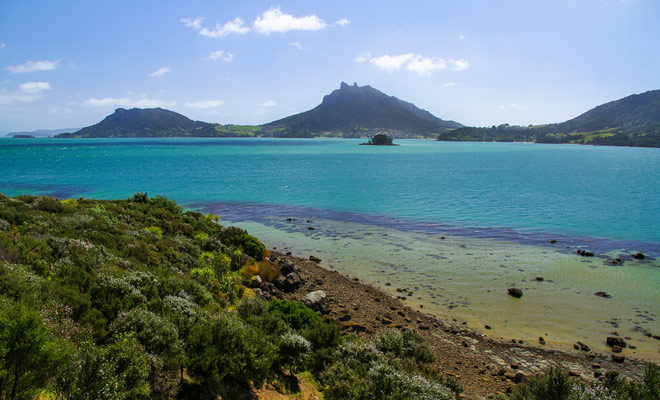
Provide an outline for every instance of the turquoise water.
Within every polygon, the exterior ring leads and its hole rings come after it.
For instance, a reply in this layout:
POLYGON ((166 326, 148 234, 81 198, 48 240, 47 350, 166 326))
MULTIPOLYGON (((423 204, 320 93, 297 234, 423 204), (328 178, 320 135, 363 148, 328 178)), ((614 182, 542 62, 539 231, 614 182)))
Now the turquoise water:
POLYGON ((408 292, 406 303, 446 318, 457 319, 478 330, 489 324, 488 335, 535 343, 543 335, 548 345, 570 351, 577 339, 600 351, 608 351, 603 339, 615 330, 638 348, 624 350, 625 354, 660 360, 659 342, 647 335, 660 333, 660 203, 660 149, 494 143, 451 143, 400 139, 398 147, 357 146, 360 140, 340 139, 103 139, 0 139, 0 192, 6 195, 45 194, 61 197, 126 198, 138 191, 165 195, 189 207, 221 215, 223 223, 241 226, 272 247, 305 257, 313 254, 324 259, 322 264, 384 289, 395 296, 408 292), (506 295, 506 287, 522 287, 525 293, 521 301, 506 295), (593 250, 597 257, 585 258, 574 254, 579 247, 593 250), (629 256, 640 250, 648 256, 643 262, 629 256), (612 298, 594 297, 595 291, 606 291, 612 298), (623 258, 623 265, 608 264, 616 257, 623 258))
POLYGON ((135 192, 163 193, 185 204, 208 202, 228 202, 309 207, 460 226, 512 229, 520 233, 540 232, 570 236, 660 243, 660 149, 655 149, 501 143, 456 143, 402 140, 399 147, 356 146, 360 140, 204 139, 121 140, 5 139, 0 141, 0 191, 8 195, 27 193, 50 193, 61 197, 124 198, 135 192))

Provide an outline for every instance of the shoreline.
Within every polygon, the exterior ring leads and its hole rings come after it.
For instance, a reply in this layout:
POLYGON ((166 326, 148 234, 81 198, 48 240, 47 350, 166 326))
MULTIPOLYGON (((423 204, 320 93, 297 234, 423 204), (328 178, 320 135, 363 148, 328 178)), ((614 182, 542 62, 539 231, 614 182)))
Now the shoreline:
POLYGON ((578 350, 569 352, 530 343, 514 343, 486 335, 456 319, 448 320, 430 314, 422 308, 415 309, 377 287, 363 283, 358 279, 323 266, 318 262, 272 250, 270 257, 271 262, 291 261, 303 283, 297 289, 289 293, 280 293, 282 298, 302 300, 308 293, 318 290, 324 290, 328 297, 327 312, 324 317, 338 322, 347 331, 362 335, 371 335, 383 329, 392 328, 403 330, 410 329, 422 335, 433 348, 437 356, 436 367, 444 373, 457 377, 465 387, 465 398, 480 399, 495 393, 506 393, 518 381, 529 375, 540 373, 552 365, 560 365, 571 375, 590 382, 610 370, 616 370, 627 377, 640 379, 643 375, 646 360, 627 354, 620 364, 609 354, 578 350))

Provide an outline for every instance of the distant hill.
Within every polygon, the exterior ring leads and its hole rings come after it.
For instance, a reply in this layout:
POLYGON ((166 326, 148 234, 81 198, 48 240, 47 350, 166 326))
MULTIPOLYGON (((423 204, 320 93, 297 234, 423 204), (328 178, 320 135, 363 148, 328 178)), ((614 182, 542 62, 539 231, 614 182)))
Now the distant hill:
POLYGON ((440 134, 437 140, 460 141, 534 141, 540 143, 569 143, 603 145, 652 147, 660 147, 660 89, 630 96, 598 106, 584 113, 577 117, 562 123, 527 127, 503 125, 486 128, 467 127, 440 134))
POLYGON ((321 104, 311 110, 275 121, 261 126, 263 132, 276 137, 299 137, 332 136, 354 137, 367 136, 377 133, 387 133, 396 138, 421 136, 428 137, 464 126, 456 122, 443 120, 434 116, 426 110, 420 109, 413 104, 385 94, 369 86, 348 85, 342 81, 339 89, 324 97, 321 104))
POLYGON ((61 138, 74 137, 88 138, 137 137, 201 137, 218 136, 214 124, 198 121, 194 121, 178 113, 160 108, 146 109, 131 109, 117 108, 115 112, 96 124, 79 130, 75 132, 56 135, 61 138))
POLYGON ((30 136, 38 138, 41 137, 49 137, 54 136, 61 133, 77 131, 80 128, 67 128, 63 129, 53 129, 49 130, 47 129, 43 129, 32 131, 9 132, 5 135, 6 137, 23 136, 30 136))

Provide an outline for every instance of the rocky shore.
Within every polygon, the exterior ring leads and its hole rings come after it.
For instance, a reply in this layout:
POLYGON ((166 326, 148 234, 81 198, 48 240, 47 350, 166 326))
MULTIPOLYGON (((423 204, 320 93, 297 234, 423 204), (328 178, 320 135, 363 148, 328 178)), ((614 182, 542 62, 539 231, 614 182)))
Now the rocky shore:
POLYGON ((644 361, 615 354, 603 354, 592 352, 586 344, 578 343, 574 352, 563 352, 542 347, 543 343, 538 345, 515 340, 507 342, 489 337, 473 330, 457 320, 442 320, 419 309, 413 309, 400 300, 375 287, 361 283, 358 278, 347 276, 321 266, 321 260, 313 256, 305 259, 272 251, 269 258, 280 270, 283 275, 272 283, 263 282, 255 284, 266 298, 272 297, 303 300, 326 318, 334 320, 341 324, 344 330, 361 335, 372 335, 382 329, 391 328, 412 330, 423 336, 436 352, 437 366, 443 373, 456 376, 464 386, 466 399, 482 399, 496 393, 507 393, 513 385, 525 380, 527 376, 542 372, 552 365, 560 365, 572 376, 589 382, 599 378, 610 370, 616 370, 630 378, 642 378, 644 369, 644 361))

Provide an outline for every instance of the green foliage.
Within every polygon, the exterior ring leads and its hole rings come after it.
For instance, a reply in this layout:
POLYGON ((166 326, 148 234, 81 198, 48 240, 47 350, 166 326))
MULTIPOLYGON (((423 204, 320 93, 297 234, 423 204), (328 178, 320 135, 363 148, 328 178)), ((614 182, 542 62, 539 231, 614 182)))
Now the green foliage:
POLYGON ((366 144, 371 145, 393 145, 393 139, 389 136, 386 134, 377 134, 366 143, 366 144))
POLYGON ((286 323, 294 330, 298 331, 312 327, 318 324, 321 319, 316 313, 301 302, 297 300, 280 300, 276 299, 269 302, 268 309, 272 314, 286 323))
POLYGON ((243 234, 240 239, 241 246, 246 254, 251 257, 258 261, 262 261, 265 256, 265 247, 263 243, 256 238, 252 236, 247 234, 243 234))
POLYGON ((210 393, 215 393, 223 379, 228 376, 238 382, 246 383, 251 381, 258 386, 263 382, 276 358, 276 346, 265 336, 247 326, 235 313, 221 313, 198 322, 192 331, 187 344, 187 364, 189 373, 210 393))
POLYGON ((518 385, 514 389, 511 396, 512 400, 524 400, 528 399, 541 400, 564 400, 569 399, 573 389, 573 385, 569 380, 567 373, 559 368, 555 367, 550 367, 546 375, 530 377, 528 382, 518 385))
POLYGON ((301 335, 291 332, 287 332, 282 336, 279 351, 279 363, 284 366, 288 366, 291 372, 297 367, 301 367, 305 366, 311 353, 311 343, 301 335))
POLYGON ((0 399, 29 399, 53 377, 62 357, 58 343, 49 336, 49 332, 38 314, 19 303, 15 303, 4 299, 0 299, 0 399))
POLYGON ((159 227, 153 226, 149 226, 151 227, 147 227, 143 230, 148 233, 160 238, 163 234, 162 229, 159 227))

